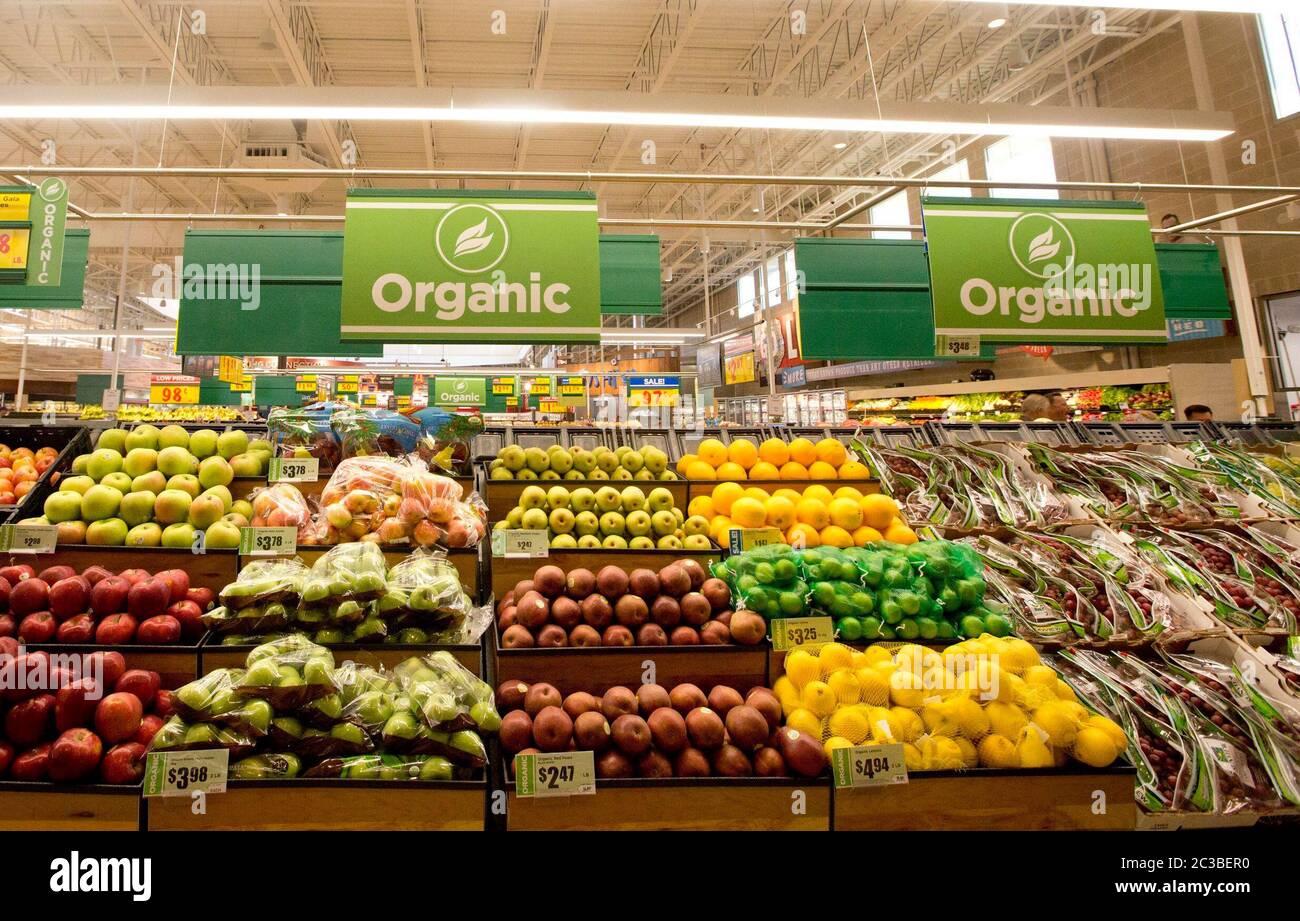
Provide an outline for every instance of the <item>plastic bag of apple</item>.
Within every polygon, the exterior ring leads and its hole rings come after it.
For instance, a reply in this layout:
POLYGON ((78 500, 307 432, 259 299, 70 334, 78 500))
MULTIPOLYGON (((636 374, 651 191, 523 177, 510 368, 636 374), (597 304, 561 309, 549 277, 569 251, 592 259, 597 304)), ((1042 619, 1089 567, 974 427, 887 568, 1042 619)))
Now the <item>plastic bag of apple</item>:
POLYGON ((20 655, 18 643, 11 637, 0 637, 0 668, 23 681, 8 682, 0 695, 0 709, 4 710, 3 730, 0 734, 0 779, 31 782, 136 784, 143 778, 146 749, 171 713, 170 692, 161 689, 158 673, 128 668, 123 655, 109 650, 74 656, 33 650, 20 655))
POLYGON ((352 457, 339 464, 321 494, 322 508, 315 542, 331 544, 362 540, 384 544, 412 543, 423 548, 437 544, 454 548, 476 546, 486 531, 486 507, 476 493, 464 499, 462 487, 453 479, 435 474, 408 460, 383 457, 352 457))
POLYGON ((0 568, 0 637, 14 636, 26 645, 51 643, 119 645, 197 643, 205 631, 200 617, 214 604, 215 592, 205 587, 191 587, 188 574, 182 569, 166 570, 153 575, 140 568, 125 569, 118 574, 95 564, 78 573, 73 567, 61 564, 49 566, 38 573, 30 564, 17 564, 0 568))

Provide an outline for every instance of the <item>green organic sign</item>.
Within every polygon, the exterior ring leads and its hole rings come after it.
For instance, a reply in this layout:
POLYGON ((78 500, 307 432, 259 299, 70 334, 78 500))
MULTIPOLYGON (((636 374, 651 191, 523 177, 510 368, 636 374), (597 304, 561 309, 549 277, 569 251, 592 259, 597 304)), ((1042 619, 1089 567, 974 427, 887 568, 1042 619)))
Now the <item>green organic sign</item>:
POLYGON ((1167 338, 1163 295, 1146 207, 1138 202, 1091 202, 926 198, 922 201, 936 336, 976 336, 994 342, 1165 342, 1167 338))
POLYGON ((434 379, 433 404, 440 406, 483 406, 486 402, 486 383, 484 378, 449 377, 439 377, 434 379))
POLYGON ((598 342, 600 315, 600 279, 596 201, 591 193, 504 192, 356 189, 348 193, 344 240, 341 339, 393 342, 598 342))
POLYGON ((59 287, 61 280, 68 193, 67 182, 60 177, 50 177, 42 181, 31 200, 30 215, 32 226, 32 241, 28 257, 28 283, 36 287, 59 287))

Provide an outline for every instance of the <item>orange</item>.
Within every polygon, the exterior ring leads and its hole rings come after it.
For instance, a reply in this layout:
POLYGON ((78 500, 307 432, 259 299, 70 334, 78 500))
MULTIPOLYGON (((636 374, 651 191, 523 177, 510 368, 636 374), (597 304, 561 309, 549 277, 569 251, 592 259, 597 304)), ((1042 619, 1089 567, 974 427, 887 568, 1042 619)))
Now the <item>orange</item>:
POLYGON ((796 515, 795 504, 785 496, 776 495, 769 499, 766 504, 766 524, 786 532, 795 521, 796 515))
POLYGON ((770 498, 770 494, 765 490, 759 487, 753 486, 744 489, 744 495, 755 499, 764 504, 770 498))
POLYGON ((778 468, 788 462, 790 458, 789 446, 779 438, 771 438, 766 440, 759 446, 758 455, 761 460, 778 468))
POLYGON ((872 494, 864 497, 861 502, 864 524, 882 531, 898 516, 898 508, 893 499, 882 494, 872 494))
POLYGON ((860 501, 863 497, 863 494, 855 488, 850 486, 841 486, 836 489, 833 494, 833 498, 850 498, 856 501, 860 501))
POLYGON ((748 496, 743 496, 735 500, 731 508, 731 517, 737 526, 744 528, 758 528, 764 526, 766 519, 766 511, 763 503, 758 500, 748 496))
POLYGON ((815 547, 820 545, 820 534, 818 530, 807 524, 801 523, 795 523, 786 533, 786 542, 792 546, 815 547))
POLYGON ((813 463, 809 468, 809 475, 811 479, 818 480, 836 479, 838 476, 837 469, 828 463, 819 460, 813 463))
POLYGON ((710 534, 718 545, 726 546, 728 541, 728 532, 734 526, 732 520, 726 516, 720 515, 712 519, 710 526, 710 534))
POLYGON ((701 441, 697 449, 698 458, 716 468, 728 461, 728 452, 726 447, 720 440, 709 438, 701 441))
POLYGON ((689 465, 699 460, 698 456, 694 454, 684 454, 676 464, 676 471, 683 476, 686 476, 686 471, 689 465))
POLYGON ((734 482, 724 482, 715 487, 712 494, 712 505, 715 513, 723 515, 730 515, 733 503, 743 495, 743 487, 734 482))
POLYGON ((744 480, 748 478, 745 468, 734 462, 726 461, 717 467, 716 472, 717 479, 722 480, 744 480))
POLYGON ((688 516, 694 516, 698 515, 710 519, 716 514, 711 496, 700 495, 692 499, 688 507, 688 516))
POLYGON ((882 534, 876 529, 864 525, 854 530, 852 534, 855 546, 865 546, 868 544, 881 541, 884 539, 882 534))
POLYGON ((839 440, 832 438, 825 438, 816 443, 815 450, 817 459, 837 468, 847 461, 847 451, 844 445, 839 440))
POLYGON ((753 465, 749 470, 750 479, 760 480, 761 479, 780 479, 780 474, 779 469, 772 464, 764 460, 760 460, 753 465))
POLYGON ((826 506, 821 501, 814 499, 803 499, 796 507, 796 516, 799 522, 810 525, 819 531, 829 525, 829 517, 826 506))
POLYGON ((850 460, 841 465, 838 471, 839 478, 844 480, 855 479, 869 479, 871 475, 868 467, 857 461, 850 460))
POLYGON ((909 544, 916 543, 918 539, 912 529, 900 520, 890 525, 884 532, 884 539, 899 544, 909 544))
POLYGON ((853 539, 849 532, 843 528, 832 525, 822 529, 820 532, 820 537, 822 544, 841 548, 850 547, 854 545, 853 539))
POLYGON ((742 438, 731 441, 727 448, 729 460, 747 470, 754 466, 758 459, 758 452, 756 446, 751 440, 742 438))
POLYGON ((808 439, 804 438, 796 438, 789 443, 789 453, 791 460, 806 467, 817 460, 815 445, 808 439))
POLYGON ((801 498, 806 499, 814 499, 823 503, 829 504, 833 497, 831 491, 826 487, 820 484, 814 484, 805 488, 802 494, 801 498))
POLYGON ((712 480, 716 479, 716 473, 714 467, 706 462, 701 460, 696 460, 687 465, 684 475, 687 479, 694 480, 712 480))
POLYGON ((781 497, 785 498, 793 504, 797 504, 802 498, 801 492, 788 487, 782 487, 773 492, 773 497, 781 497))
POLYGON ((851 498, 841 497, 832 500, 828 506, 828 512, 832 523, 836 526, 851 532, 862 525, 862 510, 859 504, 851 498))
POLYGON ((806 480, 810 477, 807 469, 803 464, 792 461, 787 463, 780 468, 780 478, 784 480, 806 480))

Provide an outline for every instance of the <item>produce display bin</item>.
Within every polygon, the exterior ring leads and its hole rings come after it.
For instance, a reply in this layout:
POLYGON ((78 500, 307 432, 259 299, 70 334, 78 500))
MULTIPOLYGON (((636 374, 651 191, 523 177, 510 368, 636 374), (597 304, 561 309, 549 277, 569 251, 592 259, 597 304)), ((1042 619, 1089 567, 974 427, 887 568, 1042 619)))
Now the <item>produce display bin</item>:
POLYGON ((652 488, 665 487, 672 493, 675 506, 686 512, 688 498, 687 482, 681 479, 661 481, 611 480, 492 480, 485 472, 483 496, 488 508, 488 522, 504 520, 511 509, 518 505, 521 493, 527 486, 541 486, 544 490, 556 485, 562 486, 570 491, 584 487, 594 491, 606 486, 613 486, 620 490, 628 486, 636 486, 647 492, 652 488))
MULTIPOLYGON (((419 656, 442 650, 450 652, 457 661, 476 676, 485 676, 484 651, 482 644, 459 645, 383 643, 344 643, 327 646, 337 663, 350 660, 361 666, 380 667, 391 669, 401 662, 413 656, 419 656)), ((204 675, 221 668, 243 668, 248 654, 259 644, 245 643, 234 645, 223 645, 216 634, 208 631, 199 648, 199 674, 204 675)))
MULTIPOLYGON (((822 485, 833 492, 840 487, 849 486, 865 494, 881 493, 880 482, 875 479, 851 480, 829 479, 784 480, 778 479, 750 479, 736 482, 745 487, 758 487, 772 494, 776 489, 789 488, 801 492, 812 485, 822 485)), ((688 502, 701 495, 710 496, 717 485, 727 480, 686 480, 688 502)), ((682 506, 684 512, 687 506, 682 506)))
POLYGON ((908 783, 870 788, 835 789, 832 794, 832 831, 976 830, 1132 830, 1136 824, 1135 769, 1126 765, 1094 770, 1073 764, 1068 770, 982 769, 954 772, 911 773, 908 783))
POLYGON ((114 644, 32 643, 25 646, 28 651, 43 650, 54 656, 58 654, 82 656, 97 652, 118 652, 125 658, 129 669, 141 669, 159 673, 162 688, 174 689, 195 679, 200 675, 200 643, 186 645, 114 644))
POLYGON ((77 456, 94 450, 89 429, 81 426, 59 425, 0 425, 0 443, 12 448, 26 447, 35 450, 45 446, 58 448, 59 452, 54 461, 39 477, 30 491, 12 507, 0 508, 0 523, 13 522, 41 515, 45 499, 56 488, 53 482, 56 474, 61 477, 68 471, 77 456))
MULTIPOLYGON (((449 561, 455 566, 465 591, 476 604, 482 603, 481 589, 485 581, 482 577, 480 549, 485 541, 476 546, 468 548, 433 548, 446 554, 449 561)), ((387 564, 390 568, 410 556, 415 549, 407 545, 384 545, 382 549, 387 564)), ((330 550, 330 546, 303 545, 297 548, 296 553, 288 556, 296 556, 309 567, 322 555, 330 550)), ((240 556, 239 569, 253 560, 268 558, 261 556, 240 556)))
POLYGON ((1293 821, 1300 817, 1300 808, 1285 807, 1272 810, 1243 810, 1228 814, 1193 812, 1176 812, 1154 813, 1139 809, 1137 813, 1136 826, 1139 831, 1199 830, 1253 827, 1262 821, 1271 820, 1293 821))
POLYGON ((487 797, 487 780, 447 781, 400 781, 297 778, 261 781, 230 780, 225 793, 208 795, 204 814, 194 815, 189 797, 159 797, 142 800, 143 824, 148 831, 454 831, 483 831, 487 797))
POLYGON ((189 573, 191 587, 205 587, 217 592, 236 579, 238 572, 238 558, 235 550, 212 550, 197 554, 185 549, 149 547, 106 546, 79 544, 62 544, 52 554, 9 554, 15 562, 27 562, 39 571, 48 566, 69 565, 79 573, 90 566, 99 565, 115 573, 132 568, 146 569, 151 574, 172 569, 180 569, 189 573))
MULTIPOLYGON (((264 477, 238 477, 231 482, 230 488, 233 499, 246 499, 253 490, 268 485, 268 479, 264 477)), ((320 496, 329 480, 329 475, 323 470, 318 479, 312 482, 296 482, 292 484, 305 498, 319 501, 320 496)), ((461 487, 463 495, 467 496, 475 490, 475 480, 473 476, 463 477, 453 477, 461 487)))
POLYGON ((831 796, 828 779, 710 777, 646 779, 630 778, 597 780, 595 794, 567 797, 527 798, 516 796, 513 785, 508 786, 506 824, 508 831, 537 830, 568 831, 584 830, 659 831, 828 831, 831 826, 831 796))
POLYGON ((63 832, 74 831, 139 831, 142 823, 141 785, 75 784, 62 784, 0 780, 0 832, 28 831, 63 832))
POLYGON ((615 565, 629 572, 638 568, 658 570, 669 563, 680 559, 695 558, 708 572, 712 563, 722 558, 722 551, 716 547, 706 550, 666 549, 640 550, 588 549, 551 549, 547 557, 516 557, 494 556, 489 558, 490 586, 493 597, 500 598, 522 580, 529 579, 539 567, 550 564, 558 566, 566 572, 579 568, 586 568, 596 573, 606 565, 615 565))

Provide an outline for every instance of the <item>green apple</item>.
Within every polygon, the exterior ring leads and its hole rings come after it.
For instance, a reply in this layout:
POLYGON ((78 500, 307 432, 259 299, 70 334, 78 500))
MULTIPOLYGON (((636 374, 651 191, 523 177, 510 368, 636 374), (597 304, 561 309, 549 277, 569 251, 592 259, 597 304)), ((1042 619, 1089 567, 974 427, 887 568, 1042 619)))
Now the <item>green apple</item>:
POLYGON ((575 525, 575 518, 572 512, 567 508, 554 508, 549 515, 549 527, 557 534, 567 534, 573 530, 575 525))
POLYGON ((171 490, 179 490, 188 494, 192 499, 197 497, 203 489, 196 476, 189 474, 179 474, 173 476, 167 481, 166 489, 171 490))
POLYGON ((649 534, 652 527, 652 522, 650 514, 643 509, 639 509, 629 513, 625 519, 625 523, 628 535, 639 536, 649 534))
POLYGON ((664 487, 658 487, 651 490, 646 500, 647 507, 651 512, 664 511, 670 511, 674 508, 675 502, 672 492, 668 489, 664 487))
POLYGON ((214 496, 222 502, 223 510, 223 514, 230 513, 233 509, 233 499, 227 486, 223 485, 211 486, 203 492, 200 497, 205 496, 214 496))
POLYGON ((594 480, 601 481, 610 479, 609 473, 602 469, 597 468, 591 471, 588 475, 588 480, 594 480))
POLYGON ((155 493, 148 491, 132 491, 123 496, 119 508, 120 515, 127 524, 133 527, 153 520, 154 508, 157 497, 155 493))
POLYGON ((545 489, 539 486, 528 486, 521 491, 518 505, 525 510, 536 508, 545 508, 547 501, 547 493, 545 489))
POLYGON ((313 685, 327 685, 332 686, 334 682, 334 670, 332 658, 325 655, 316 655, 306 661, 303 672, 303 677, 306 683, 313 685))
POLYGON ((585 476, 582 472, 575 469, 571 469, 565 473, 562 478, 565 480, 572 480, 576 481, 585 479, 585 476))
POLYGON ((559 474, 563 475, 573 468, 573 459, 571 454, 562 448, 557 448, 550 452, 550 468, 559 474))
POLYGON ((553 486, 546 492, 547 500, 547 506, 553 510, 559 508, 569 508, 571 500, 571 495, 568 489, 562 486, 553 486))
POLYGON ((250 665, 239 684, 246 687, 274 687, 280 678, 278 668, 273 658, 264 658, 250 665))
POLYGON ((596 499, 595 494, 589 487, 580 487, 571 491, 570 496, 570 506, 576 512, 593 510, 596 506, 596 499))
POLYGON ((489 471, 489 479, 496 480, 514 480, 514 473, 503 465, 489 471))
POLYGON ((539 480, 544 481, 549 481, 560 480, 561 478, 560 474, 553 470, 548 469, 541 472, 538 476, 539 480))
POLYGON ((158 455, 158 470, 168 477, 172 477, 182 474, 192 474, 196 472, 198 464, 197 460, 187 449, 177 446, 171 446, 160 451, 158 455))
POLYGON ((572 450, 573 464, 573 469, 577 470, 584 475, 589 474, 596 466, 596 458, 593 453, 581 448, 576 448, 572 450))
POLYGON ((160 526, 153 522, 144 522, 136 525, 129 530, 124 541, 126 546, 153 547, 161 546, 162 530, 160 526))
POLYGON ((525 463, 528 469, 532 470, 539 475, 544 471, 550 469, 550 458, 547 452, 538 447, 531 447, 524 450, 525 458, 525 463))
POLYGON ((257 455, 249 453, 236 455, 228 461, 234 477, 257 477, 261 475, 262 469, 262 464, 257 455))
POLYGON ((332 644, 339 644, 345 642, 345 634, 343 630, 336 627, 334 628, 325 628, 318 630, 314 636, 314 642, 321 645, 332 644))
POLYGON ((631 539, 628 543, 629 549, 638 550, 645 550, 654 549, 655 545, 654 541, 650 537, 643 535, 639 535, 631 539))
POLYGON ((215 725, 208 723, 195 723, 186 729, 183 739, 184 744, 188 746, 212 745, 219 741, 218 731, 215 725))
POLYGON ((377 726, 386 723, 393 713, 393 703, 390 696, 381 692, 372 690, 363 692, 354 699, 349 706, 350 710, 367 726, 377 726))
POLYGON ((154 520, 164 525, 175 524, 187 520, 189 508, 193 500, 189 493, 178 489, 167 489, 158 494, 154 507, 154 520))
POLYGON ((100 481, 100 485, 110 487, 124 493, 131 491, 132 479, 121 471, 109 474, 100 481))
POLYGON ((82 495, 92 486, 96 483, 91 477, 83 475, 69 477, 61 480, 59 486, 59 491, 75 492, 82 495))
POLYGON ((512 472, 516 473, 523 469, 526 465, 526 458, 523 449, 517 445, 510 445, 505 447, 498 453, 498 457, 502 460, 504 466, 512 472))
POLYGON ((128 452, 123 461, 122 472, 134 478, 152 471, 156 469, 157 459, 157 452, 148 448, 136 448, 128 452))
POLYGON ((614 452, 619 461, 621 465, 627 453, 631 452, 633 449, 628 445, 620 445, 614 449, 614 452))
POLYGON ((500 727, 502 719, 490 702, 484 700, 480 700, 471 706, 469 715, 479 730, 487 732, 496 732, 500 727))
MULTIPOLYGON (((191 442, 191 451, 198 456, 209 456, 213 453, 219 454, 223 458, 227 460, 239 454, 248 453, 255 447, 249 440, 245 431, 233 429, 222 433, 214 438, 214 450, 203 455, 191 442)), ((201 430, 207 435, 215 436, 215 433, 210 430, 201 430)), ((201 433, 195 432, 196 437, 201 433)), ((266 445, 268 451, 270 446, 266 445)))
POLYGON ((652 481, 656 478, 653 473, 643 468, 637 471, 633 476, 633 481, 652 481))
POLYGON ((658 474, 657 479, 660 481, 671 481, 679 479, 679 478, 675 471, 671 470, 666 470, 658 474))
POLYGON ((127 433, 124 429, 110 428, 101 431, 96 442, 96 448, 113 450, 123 454, 126 450, 125 443, 127 433))
POLYGON ((166 488, 166 477, 160 472, 155 470, 133 478, 129 491, 146 491, 158 493, 166 488))
POLYGON ((627 513, 639 510, 645 508, 646 502, 646 498, 644 492, 639 488, 632 485, 621 490, 621 502, 622 510, 627 513))
POLYGON ((156 450, 160 447, 160 438, 161 434, 158 428, 148 423, 145 423, 137 426, 128 433, 125 440, 125 453, 140 448, 156 450))
POLYGON ((643 456, 635 451, 630 449, 622 455, 621 464, 624 469, 634 474, 642 469, 644 462, 643 456))
POLYGON ((688 536, 709 535, 709 521, 703 516, 697 515, 693 515, 686 519, 683 525, 684 532, 688 536))
POLYGON ((121 518, 110 518, 93 522, 88 526, 85 539, 87 544, 94 545, 119 546, 124 544, 128 529, 126 524, 121 518))
POLYGON ((167 526, 162 532, 161 545, 165 547, 177 549, 190 549, 194 546, 195 529, 190 523, 176 523, 167 526))
POLYGON ((70 472, 74 475, 78 476, 85 475, 86 471, 91 455, 87 453, 78 455, 73 461, 70 472))
POLYGON ((682 541, 674 534, 670 534, 659 537, 656 545, 658 549, 674 549, 672 550, 682 549, 682 541))
POLYGON ((418 734, 419 726, 415 717, 410 711, 400 710, 392 714, 385 724, 381 734, 385 737, 413 740, 418 734))
POLYGON ((81 500, 81 514, 84 520, 95 521, 117 516, 123 496, 119 490, 111 486, 98 484, 89 489, 81 500))
POLYGON ((245 499, 239 499, 234 501, 230 508, 230 512, 237 513, 250 520, 254 517, 251 503, 245 499))
POLYGON ((677 522, 676 518, 671 511, 657 511, 651 517, 653 530, 656 536, 661 536, 674 533, 677 527, 677 522))
POLYGON ((579 537, 577 542, 577 546, 582 549, 596 549, 602 546, 600 538, 594 534, 586 534, 579 537))
POLYGON ((420 765, 419 781, 445 781, 453 779, 453 767, 451 762, 443 756, 430 756, 420 765))
MULTIPOLYGON (((305 683, 302 676, 297 669, 289 665, 281 665, 278 669, 278 676, 275 686, 283 688, 294 687, 301 687, 305 683)), ((319 705, 321 701, 316 701, 313 705, 319 705)))
POLYGON ((711 549, 711 545, 709 537, 703 534, 696 533, 687 535, 682 541, 682 545, 685 549, 696 550, 707 550, 711 549))
POLYGON ((504 520, 508 528, 518 529, 523 527, 522 522, 524 511, 523 507, 516 506, 510 510, 504 520))
POLYGON ((563 534, 559 534, 552 538, 550 542, 550 547, 557 549, 575 549, 577 546, 577 539, 570 533, 563 534))
POLYGON ((123 461, 122 455, 117 451, 110 449, 98 449, 90 455, 85 472, 97 482, 103 479, 107 475, 121 470, 123 461))
POLYGON ((611 480, 618 481, 629 481, 633 480, 633 475, 627 468, 619 467, 611 475, 611 480))
POLYGON ((515 480, 538 480, 538 474, 534 471, 526 467, 525 468, 515 473, 515 480))
POLYGON ((605 486, 598 489, 595 495, 597 508, 602 512, 608 512, 621 509, 622 501, 619 490, 611 486, 605 486))
POLYGON ((82 518, 83 496, 75 491, 59 491, 50 494, 46 499, 43 507, 44 517, 53 524, 82 518))
POLYGON ((656 476, 666 470, 669 462, 668 455, 656 447, 648 446, 641 451, 644 461, 644 467, 656 476))
POLYGON ((238 718, 240 722, 253 728, 258 734, 263 735, 268 732, 273 715, 273 711, 267 700, 255 699, 244 702, 241 707, 231 713, 231 717, 238 718))
POLYGON ((600 525, 599 518, 595 512, 591 511, 582 511, 577 514, 574 519, 574 530, 579 536, 599 533, 600 525))
POLYGON ((256 438, 248 441, 247 451, 252 451, 264 453, 269 456, 273 453, 273 448, 270 442, 263 438, 256 438))
POLYGON ((353 723, 347 722, 341 722, 332 727, 329 733, 332 738, 358 746, 370 748, 369 739, 362 728, 353 723))
POLYGON ((521 523, 522 528, 532 530, 542 530, 547 528, 549 524, 549 517, 545 509, 537 508, 533 508, 523 512, 521 523))
POLYGON ((210 456, 200 462, 198 473, 198 480, 202 487, 209 488, 216 486, 225 486, 229 484, 234 476, 232 468, 226 460, 220 457, 210 456))
POLYGON ((219 496, 205 494, 193 500, 188 508, 187 521, 196 529, 205 530, 213 524, 220 520, 224 512, 224 507, 219 496))
POLYGON ((625 528, 625 518, 620 512, 610 511, 603 514, 600 519, 600 528, 602 533, 607 536, 612 535, 623 535, 625 528))
POLYGON ((608 474, 612 474, 619 466, 619 459, 617 455, 604 446, 596 448, 594 454, 597 468, 608 474))
POLYGON ((190 436, 187 430, 180 425, 172 424, 164 427, 160 430, 155 429, 156 435, 156 444, 159 449, 164 449, 170 447, 180 447, 189 450, 190 436))
POLYGON ((207 549, 237 549, 240 541, 240 526, 224 519, 213 523, 206 529, 204 541, 207 549))

